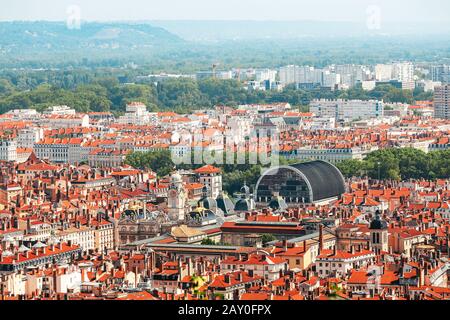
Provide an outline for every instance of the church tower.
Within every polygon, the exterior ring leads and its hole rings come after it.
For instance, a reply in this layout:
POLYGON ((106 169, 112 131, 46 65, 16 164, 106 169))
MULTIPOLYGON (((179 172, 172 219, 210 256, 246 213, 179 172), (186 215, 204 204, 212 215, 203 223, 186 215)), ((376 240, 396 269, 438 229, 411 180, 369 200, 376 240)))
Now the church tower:
POLYGON ((370 244, 373 249, 377 254, 383 251, 387 252, 389 250, 388 241, 388 227, 386 221, 382 220, 379 210, 376 213, 375 219, 371 221, 370 228, 370 244))
POLYGON ((183 221, 185 217, 186 197, 186 193, 184 189, 181 175, 175 172, 170 179, 170 184, 168 194, 168 209, 169 219, 172 221, 183 221))

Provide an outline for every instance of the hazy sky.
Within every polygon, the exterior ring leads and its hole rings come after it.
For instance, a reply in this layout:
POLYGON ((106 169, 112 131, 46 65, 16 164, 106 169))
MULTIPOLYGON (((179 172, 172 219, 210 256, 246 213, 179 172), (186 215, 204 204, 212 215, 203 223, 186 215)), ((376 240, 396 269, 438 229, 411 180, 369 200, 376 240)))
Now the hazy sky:
POLYGON ((0 0, 0 20, 65 20, 67 16, 67 8, 74 4, 80 8, 82 20, 98 20, 102 21, 111 20, 209 20, 306 20, 363 21, 367 19, 367 7, 375 5, 380 8, 381 17, 384 22, 429 22, 450 23, 450 1, 446 0, 119 0, 0 0))

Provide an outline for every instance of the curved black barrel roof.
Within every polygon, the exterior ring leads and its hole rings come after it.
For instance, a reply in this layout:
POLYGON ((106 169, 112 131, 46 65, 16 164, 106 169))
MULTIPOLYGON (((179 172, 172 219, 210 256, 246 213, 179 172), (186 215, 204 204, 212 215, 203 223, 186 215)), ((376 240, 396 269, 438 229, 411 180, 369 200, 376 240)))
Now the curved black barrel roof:
POLYGON ((300 171, 306 178, 311 186, 313 197, 313 201, 317 201, 335 197, 345 193, 345 181, 340 171, 333 165, 327 162, 318 160, 319 161, 305 162, 292 165, 290 166, 300 171))

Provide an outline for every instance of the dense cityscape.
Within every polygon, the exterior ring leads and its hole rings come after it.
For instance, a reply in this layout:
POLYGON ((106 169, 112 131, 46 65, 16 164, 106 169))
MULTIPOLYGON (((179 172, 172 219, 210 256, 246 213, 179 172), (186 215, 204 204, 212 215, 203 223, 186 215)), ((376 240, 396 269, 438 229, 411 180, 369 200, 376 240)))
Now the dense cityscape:
POLYGON ((0 15, 0 301, 25 300, 153 300, 166 301, 385 300, 450 300, 450 67, 448 47, 434 46, 421 51, 407 44, 399 53, 394 45, 370 57, 364 49, 353 49, 343 55, 336 46, 336 61, 329 57, 334 51, 300 51, 283 43, 271 53, 268 40, 253 40, 263 47, 254 49, 254 59, 242 58, 246 39, 213 40, 203 29, 202 40, 184 40, 197 30, 176 33, 176 22, 159 22, 159 27, 138 23, 86 23, 73 34, 70 26, 56 22, 4 22, 0 15), (147 50, 159 53, 151 58, 135 54, 147 50), (222 45, 228 49, 222 56, 215 53, 222 45))

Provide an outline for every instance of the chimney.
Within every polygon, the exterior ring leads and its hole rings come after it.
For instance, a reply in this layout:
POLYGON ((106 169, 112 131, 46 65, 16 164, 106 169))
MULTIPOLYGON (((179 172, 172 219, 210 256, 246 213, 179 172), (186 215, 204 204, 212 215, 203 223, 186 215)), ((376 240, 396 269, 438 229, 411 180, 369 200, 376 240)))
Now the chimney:
POLYGON ((425 271, 423 267, 418 268, 420 269, 419 280, 419 287, 424 286, 425 282, 425 271))
POLYGON ((283 250, 286 251, 287 251, 287 246, 288 248, 287 241, 285 238, 283 241, 282 239, 283 250))
POLYGON ((289 278, 285 280, 285 290, 290 290, 290 279, 289 278))
POLYGON ((318 251, 319 255, 322 251, 323 249, 323 226, 321 223, 319 226, 319 253, 318 251))

